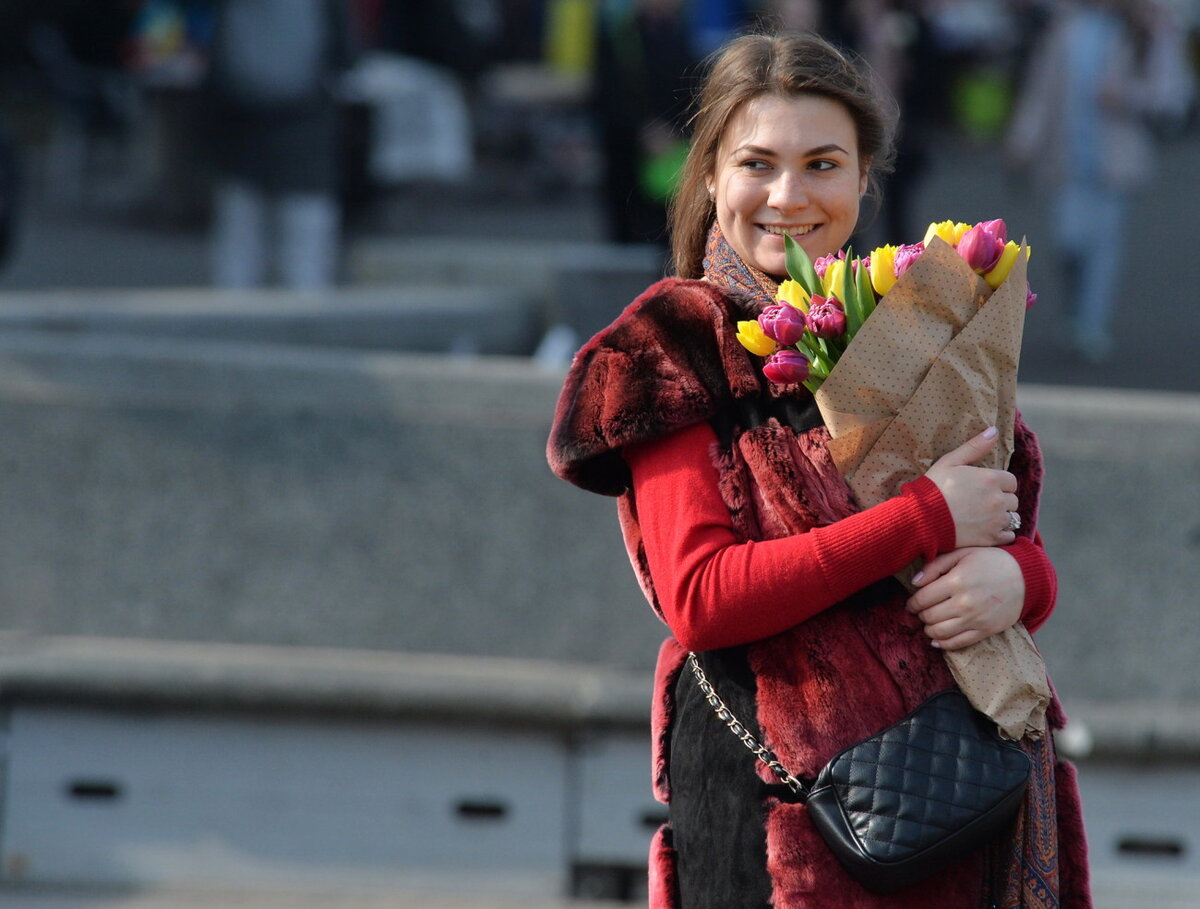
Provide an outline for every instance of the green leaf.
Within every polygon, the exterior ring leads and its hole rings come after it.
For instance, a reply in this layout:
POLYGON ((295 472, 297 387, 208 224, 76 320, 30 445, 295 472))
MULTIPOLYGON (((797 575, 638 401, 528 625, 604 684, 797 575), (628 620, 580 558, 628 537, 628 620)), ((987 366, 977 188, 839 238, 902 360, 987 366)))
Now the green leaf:
POLYGON ((791 235, 785 234, 784 239, 786 265, 790 278, 796 281, 811 295, 820 291, 821 284, 811 260, 807 254, 791 235))
POLYGON ((844 270, 841 276, 841 286, 838 290, 838 295, 841 299, 845 307, 847 318, 847 331, 850 336, 857 332, 864 318, 862 308, 859 303, 857 289, 855 285, 853 262, 853 249, 848 249, 846 255, 846 262, 844 270))
POLYGON ((859 306, 862 316, 862 322, 866 321, 874 310, 876 303, 874 291, 867 268, 860 264, 856 278, 859 301, 859 306))

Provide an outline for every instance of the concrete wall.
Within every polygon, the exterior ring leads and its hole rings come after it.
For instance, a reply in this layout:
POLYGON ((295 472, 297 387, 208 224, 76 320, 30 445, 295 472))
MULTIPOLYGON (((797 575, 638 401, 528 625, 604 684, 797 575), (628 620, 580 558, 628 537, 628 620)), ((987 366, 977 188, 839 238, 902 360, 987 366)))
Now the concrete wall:
MULTIPOLYGON (((10 332, 0 337, 0 425, 4 425, 5 506, 0 513, 0 626, 56 634, 323 646, 573 660, 647 670, 663 633, 634 584, 617 531, 613 503, 562 484, 545 469, 544 444, 561 373, 541 371, 525 360, 432 357, 218 342, 10 332)), ((1194 397, 1025 388, 1020 405, 1044 442, 1048 473, 1042 529, 1061 576, 1059 611, 1040 636, 1061 692, 1072 698, 1185 702, 1200 699, 1200 678, 1192 666, 1200 634, 1190 619, 1200 581, 1200 399, 1194 397)))
POLYGON ((584 495, 555 479, 545 466, 544 445, 559 380, 517 361, 318 351, 269 346, 94 336, 8 335, 0 339, 0 425, 4 425, 5 506, 0 513, 0 545, 7 567, 0 575, 0 626, 50 633, 508 655, 648 666, 660 635, 630 574, 617 534, 612 502, 584 495))
POLYGON ((1195 703, 1200 697, 1200 675, 1194 662, 1200 635, 1193 618, 1200 590, 1200 396, 1165 393, 1132 393, 1027 387, 1019 393, 1019 406, 1042 440, 1048 472, 1040 527, 1060 577, 1060 598, 1055 616, 1039 635, 1060 691, 1073 698, 1104 701, 1131 700, 1195 703))

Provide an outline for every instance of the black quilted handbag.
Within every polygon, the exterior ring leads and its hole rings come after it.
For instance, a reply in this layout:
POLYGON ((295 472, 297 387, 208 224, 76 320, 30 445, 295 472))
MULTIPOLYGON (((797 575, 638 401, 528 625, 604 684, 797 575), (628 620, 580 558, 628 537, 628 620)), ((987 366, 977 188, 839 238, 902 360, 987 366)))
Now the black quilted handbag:
POLYGON ((813 823, 844 868, 867 889, 884 894, 910 886, 1006 829, 1021 804, 1030 770, 1030 759, 1018 745, 1002 738, 991 720, 973 708, 957 688, 936 694, 892 726, 839 752, 822 768, 815 780, 796 778, 727 710, 692 653, 688 663, 710 705, 741 741, 780 778, 798 801, 805 803, 813 823))

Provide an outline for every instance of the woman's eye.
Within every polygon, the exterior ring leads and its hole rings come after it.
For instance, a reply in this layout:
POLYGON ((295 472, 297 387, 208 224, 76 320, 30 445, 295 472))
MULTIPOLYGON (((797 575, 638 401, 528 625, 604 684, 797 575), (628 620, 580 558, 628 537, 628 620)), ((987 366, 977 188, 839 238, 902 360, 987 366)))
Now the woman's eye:
POLYGON ((810 168, 819 171, 826 171, 834 169, 838 166, 835 162, 828 160, 818 160, 810 163, 810 168))
POLYGON ((749 159, 740 163, 740 166, 745 169, 752 170, 761 170, 765 169, 769 166, 768 163, 759 159, 749 159))

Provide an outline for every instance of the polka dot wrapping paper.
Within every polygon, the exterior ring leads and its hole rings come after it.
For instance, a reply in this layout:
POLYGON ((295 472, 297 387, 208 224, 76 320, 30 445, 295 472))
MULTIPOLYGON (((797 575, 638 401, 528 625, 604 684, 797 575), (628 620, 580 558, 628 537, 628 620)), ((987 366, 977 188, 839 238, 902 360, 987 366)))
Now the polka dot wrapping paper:
MULTIPOLYGON (((1001 438, 981 467, 1004 468, 1012 454, 1017 376, 1025 313, 1028 252, 1025 243, 1007 279, 994 292, 949 244, 937 238, 879 302, 815 396, 832 438, 830 452, 861 507, 868 508, 897 494, 901 485, 924 474, 936 460, 993 424, 1001 430, 1001 438)), ((1027 630, 1019 624, 1005 632, 945 655, 956 681, 973 705, 996 721, 1002 732, 1011 739, 1042 736, 1050 693, 1044 663, 1027 630)), ((899 577, 907 584, 916 566, 899 577)))

